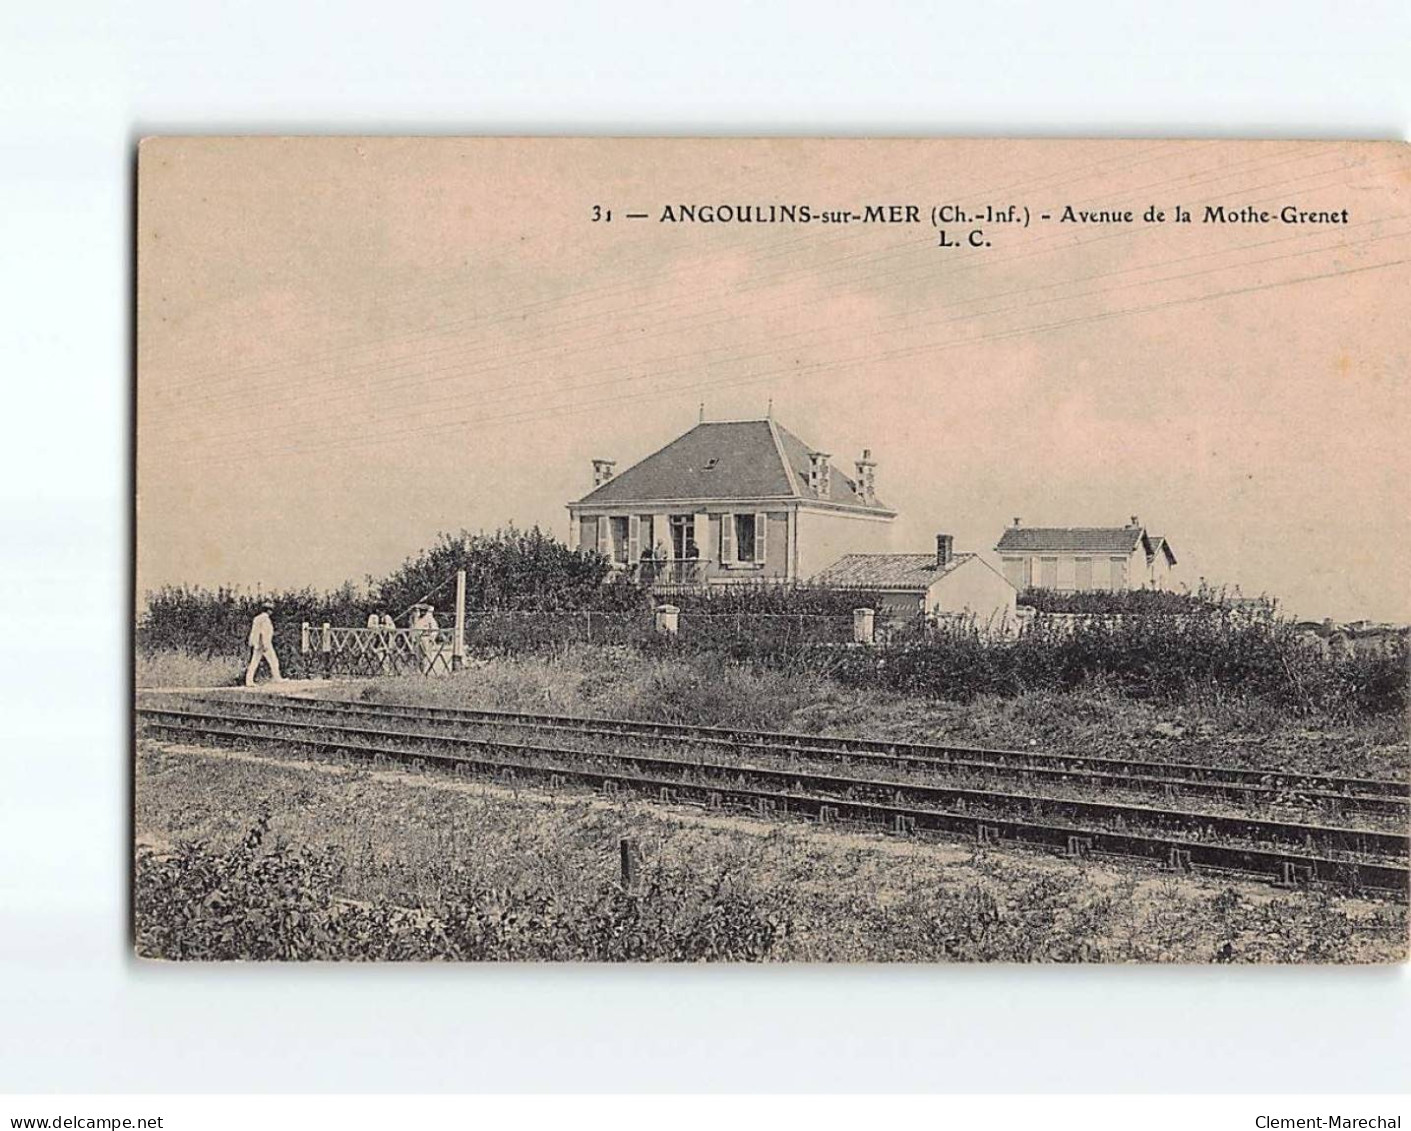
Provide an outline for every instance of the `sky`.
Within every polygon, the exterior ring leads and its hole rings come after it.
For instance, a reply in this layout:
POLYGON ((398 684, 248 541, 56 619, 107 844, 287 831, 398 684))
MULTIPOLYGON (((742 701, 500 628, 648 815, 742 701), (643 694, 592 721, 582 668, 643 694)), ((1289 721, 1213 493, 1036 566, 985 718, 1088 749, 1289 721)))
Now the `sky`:
POLYGON ((898 511, 896 549, 927 550, 938 531, 953 533, 957 550, 990 551, 1005 525, 1122 525, 1132 514, 1174 546, 1177 579, 1275 595, 1295 616, 1411 621, 1407 477, 1411 150, 1397 143, 759 141, 205 138, 147 141, 139 157, 137 406, 138 594, 165 583, 322 588, 386 573, 445 530, 539 525, 566 536, 566 503, 590 490, 592 458, 635 463, 705 417, 718 420, 774 417, 849 472, 864 446, 874 451, 879 496, 898 511), (665 224, 662 207, 684 204, 920 205, 921 224, 665 224), (1030 225, 946 224, 953 241, 979 226, 990 246, 939 248, 931 208, 1028 207, 1030 225), (1200 224, 1204 207, 1348 211, 1347 224, 1200 224), (1164 209, 1163 224, 1041 221, 1064 209, 1164 209), (1170 220, 1177 203, 1195 213, 1191 225, 1170 220))

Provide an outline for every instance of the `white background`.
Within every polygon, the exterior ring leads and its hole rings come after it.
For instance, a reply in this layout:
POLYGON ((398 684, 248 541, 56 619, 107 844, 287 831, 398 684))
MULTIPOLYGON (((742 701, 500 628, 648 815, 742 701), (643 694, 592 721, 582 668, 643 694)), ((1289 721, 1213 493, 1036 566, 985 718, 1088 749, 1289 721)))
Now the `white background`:
POLYGON ((1403 1091, 1411 1082, 1411 982, 1405 970, 1270 969, 756 968, 703 969, 166 967, 134 963, 126 949, 128 542, 132 165, 135 138, 146 132, 304 132, 1405 137, 1411 104, 1411 6, 1403 3, 905 4, 570 3, 180 3, 15 3, 0 7, 0 611, 0 1091, 104 1091, 766 1089, 934 1089, 975 1091, 1403 1091))

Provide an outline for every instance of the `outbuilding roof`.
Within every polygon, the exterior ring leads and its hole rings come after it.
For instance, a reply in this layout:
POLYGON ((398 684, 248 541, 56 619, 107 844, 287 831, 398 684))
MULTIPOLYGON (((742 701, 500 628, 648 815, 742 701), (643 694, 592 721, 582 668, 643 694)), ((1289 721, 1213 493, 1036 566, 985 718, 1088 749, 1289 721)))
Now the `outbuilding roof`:
POLYGON ((1169 566, 1173 566, 1177 564, 1174 552, 1171 548, 1169 543, 1162 535, 1147 534, 1153 553, 1160 552, 1166 557, 1169 566))
POLYGON ((995 550, 1001 553, 1063 551, 1130 554, 1144 540, 1145 534, 1143 528, 1130 526, 1110 528, 1083 527, 1079 528, 1052 528, 1011 526, 1006 528, 995 550))
POLYGON ((855 481, 830 464, 830 494, 825 498, 809 486, 810 450, 803 441, 770 419, 748 421, 702 422, 661 449, 618 474, 577 501, 578 505, 719 499, 800 499, 850 507, 885 515, 894 513, 878 499, 866 503, 855 481))
POLYGON ((930 554, 913 554, 855 553, 846 555, 814 576, 810 583, 829 587, 921 592, 977 555, 966 552, 952 555, 945 567, 938 567, 935 556, 930 554))

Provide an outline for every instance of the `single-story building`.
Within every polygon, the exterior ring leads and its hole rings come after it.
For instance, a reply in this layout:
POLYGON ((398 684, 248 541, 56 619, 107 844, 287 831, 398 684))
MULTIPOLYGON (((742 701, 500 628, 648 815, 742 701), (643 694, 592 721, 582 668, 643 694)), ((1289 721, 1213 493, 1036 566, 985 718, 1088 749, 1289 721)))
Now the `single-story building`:
POLYGON ((1016 631, 1016 588, 975 552, 954 553, 951 535, 940 534, 935 554, 849 553, 814 576, 809 584, 853 591, 881 616, 905 620, 922 614, 929 619, 971 618, 982 631, 993 634, 1016 631))
POLYGON ((1144 588, 1166 589, 1170 572, 1178 562, 1170 544, 1165 537, 1149 533, 1134 515, 1127 525, 1119 527, 1023 527, 1017 517, 994 547, 1001 560, 1004 575, 1017 589, 1038 588, 1062 592, 1115 591, 1144 588))

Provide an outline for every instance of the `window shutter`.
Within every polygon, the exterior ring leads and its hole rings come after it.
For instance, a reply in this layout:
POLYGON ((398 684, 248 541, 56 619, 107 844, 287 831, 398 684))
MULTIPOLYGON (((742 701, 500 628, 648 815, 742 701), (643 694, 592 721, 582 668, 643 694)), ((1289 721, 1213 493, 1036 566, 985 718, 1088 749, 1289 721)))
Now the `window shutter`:
POLYGON ((628 521, 629 530, 628 541, 628 565, 635 564, 640 558, 640 521, 638 516, 632 514, 628 521))
POLYGON ((599 516, 597 522, 597 549, 600 554, 611 558, 611 516, 599 516))
POLYGON ((703 559, 707 558, 708 542, 708 532, 709 526, 707 513, 695 513, 693 517, 693 538, 697 551, 697 556, 703 559))
POLYGON ((734 514, 727 512, 721 516, 721 562, 732 563, 736 561, 736 547, 734 521, 734 514))
POLYGON ((758 513, 754 516, 755 528, 754 562, 765 563, 767 559, 767 544, 766 539, 768 523, 768 515, 763 513, 758 513))

